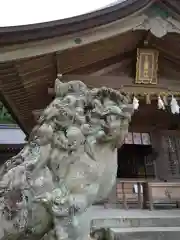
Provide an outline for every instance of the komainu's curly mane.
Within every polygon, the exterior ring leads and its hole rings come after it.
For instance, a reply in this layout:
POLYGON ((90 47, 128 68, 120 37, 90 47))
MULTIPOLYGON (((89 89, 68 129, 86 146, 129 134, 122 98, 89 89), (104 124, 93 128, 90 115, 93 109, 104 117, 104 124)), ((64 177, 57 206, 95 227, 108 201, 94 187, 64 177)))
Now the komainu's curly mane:
POLYGON ((132 106, 129 102, 128 97, 115 90, 104 87, 99 89, 88 89, 86 85, 79 81, 74 81, 63 83, 57 78, 55 82, 55 91, 56 97, 43 112, 31 134, 28 143, 18 155, 12 158, 4 164, 1 170, 1 178, 0 185, 2 208, 1 214, 2 230, 0 234, 0 239, 45 239, 49 240, 72 239, 83 239, 82 233, 76 224, 79 217, 85 210, 89 206, 98 199, 106 197, 115 182, 117 166, 115 154, 115 149, 117 145, 122 145, 124 138, 128 131, 128 126, 133 110, 132 106))

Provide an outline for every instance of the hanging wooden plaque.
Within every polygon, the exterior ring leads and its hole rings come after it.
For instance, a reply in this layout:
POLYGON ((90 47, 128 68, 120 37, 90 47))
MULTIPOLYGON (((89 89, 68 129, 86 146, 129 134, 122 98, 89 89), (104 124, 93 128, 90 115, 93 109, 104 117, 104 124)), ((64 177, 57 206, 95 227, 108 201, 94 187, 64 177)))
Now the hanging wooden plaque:
POLYGON ((157 50, 151 49, 142 48, 138 48, 137 50, 137 54, 136 73, 136 80, 135 82, 139 84, 157 84, 157 80, 158 62, 158 56, 159 54, 157 50))
POLYGON ((133 137, 131 132, 130 131, 125 139, 125 144, 133 144, 133 137))
POLYGON ((143 133, 141 134, 142 138, 142 144, 145 145, 151 145, 151 141, 149 133, 143 133))
POLYGON ((142 145, 141 133, 137 133, 133 132, 133 140, 134 144, 141 145, 142 145))

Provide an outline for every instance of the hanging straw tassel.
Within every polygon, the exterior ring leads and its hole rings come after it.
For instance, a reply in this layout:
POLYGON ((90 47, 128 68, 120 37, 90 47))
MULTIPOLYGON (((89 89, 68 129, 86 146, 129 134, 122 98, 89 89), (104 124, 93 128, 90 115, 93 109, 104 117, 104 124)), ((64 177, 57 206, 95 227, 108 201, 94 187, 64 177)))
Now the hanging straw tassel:
POLYGON ((134 110, 138 110, 139 106, 139 101, 134 95, 133 102, 133 106, 134 110))
POLYGON ((174 96, 172 96, 171 103, 170 102, 171 110, 172 114, 179 114, 180 113, 179 106, 176 99, 175 100, 174 96))
POLYGON ((167 97, 165 94, 163 97, 163 101, 165 106, 168 106, 168 102, 167 97))
POLYGON ((160 109, 165 110, 165 106, 163 101, 159 95, 158 98, 158 109, 160 109))
POLYGON ((149 94, 146 94, 146 104, 151 104, 151 99, 149 94))

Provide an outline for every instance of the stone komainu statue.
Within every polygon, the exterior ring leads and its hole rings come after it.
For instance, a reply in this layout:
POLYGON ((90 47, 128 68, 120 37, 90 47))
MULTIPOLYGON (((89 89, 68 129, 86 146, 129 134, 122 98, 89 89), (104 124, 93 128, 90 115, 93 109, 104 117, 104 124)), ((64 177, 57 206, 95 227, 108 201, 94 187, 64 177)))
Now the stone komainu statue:
POLYGON ((71 240, 84 239, 82 235, 78 220, 84 211, 96 201, 106 198, 116 180, 117 162, 116 147, 123 144, 124 138, 128 131, 128 126, 134 108, 129 103, 128 97, 115 90, 109 89, 105 87, 97 89, 88 89, 86 85, 79 81, 73 81, 65 83, 56 78, 55 85, 55 89, 56 97, 44 111, 38 121, 38 125, 33 130, 30 136, 29 141, 20 153, 6 162, 1 169, 0 187, 1 209, 0 240, 4 239, 23 240, 71 240))

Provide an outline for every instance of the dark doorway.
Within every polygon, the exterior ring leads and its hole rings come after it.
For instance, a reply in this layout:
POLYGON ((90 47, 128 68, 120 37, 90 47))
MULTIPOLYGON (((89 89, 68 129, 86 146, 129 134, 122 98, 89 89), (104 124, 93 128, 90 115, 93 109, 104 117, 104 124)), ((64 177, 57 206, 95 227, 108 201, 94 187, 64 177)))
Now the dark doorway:
POLYGON ((130 144, 124 144, 118 151, 118 165, 117 178, 149 178, 147 177, 153 178, 155 174, 153 155, 152 147, 151 146, 130 144))

